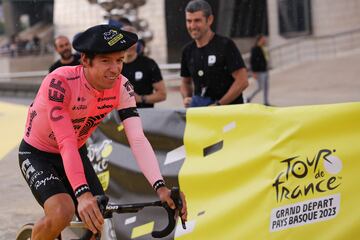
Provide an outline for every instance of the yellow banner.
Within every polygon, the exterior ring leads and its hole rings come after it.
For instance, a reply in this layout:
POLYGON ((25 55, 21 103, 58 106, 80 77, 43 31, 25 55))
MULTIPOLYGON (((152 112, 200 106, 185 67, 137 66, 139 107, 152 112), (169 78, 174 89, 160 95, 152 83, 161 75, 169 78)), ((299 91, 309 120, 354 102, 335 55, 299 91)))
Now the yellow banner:
POLYGON ((186 193, 189 213, 187 231, 177 227, 175 239, 238 240, 290 239, 295 240, 314 239, 318 240, 341 239, 357 239, 360 235, 360 194, 358 185, 360 181, 360 102, 340 104, 282 108, 271 108, 256 104, 188 109, 186 116, 185 142, 186 159, 179 175, 180 188, 186 193))
POLYGON ((4 158, 12 149, 18 145, 24 135, 27 112, 27 107, 19 105, 0 102, 0 131, 2 139, 0 146, 0 160, 4 158))

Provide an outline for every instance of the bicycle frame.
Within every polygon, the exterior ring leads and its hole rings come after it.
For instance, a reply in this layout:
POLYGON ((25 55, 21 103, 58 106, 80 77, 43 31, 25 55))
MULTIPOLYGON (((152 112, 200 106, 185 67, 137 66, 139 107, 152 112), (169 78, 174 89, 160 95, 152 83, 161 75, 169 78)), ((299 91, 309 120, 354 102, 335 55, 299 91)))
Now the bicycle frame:
MULTIPOLYGON (((117 240, 114 225, 111 217, 106 219, 104 219, 104 222, 101 236, 100 240, 117 240)), ((87 229, 84 223, 79 221, 72 221, 68 227, 66 229, 73 231, 71 232, 76 232, 76 234, 74 235, 79 235, 83 237, 79 240, 84 239, 84 235, 86 234, 87 229)), ((75 237, 79 237, 80 236, 73 236, 75 237)))

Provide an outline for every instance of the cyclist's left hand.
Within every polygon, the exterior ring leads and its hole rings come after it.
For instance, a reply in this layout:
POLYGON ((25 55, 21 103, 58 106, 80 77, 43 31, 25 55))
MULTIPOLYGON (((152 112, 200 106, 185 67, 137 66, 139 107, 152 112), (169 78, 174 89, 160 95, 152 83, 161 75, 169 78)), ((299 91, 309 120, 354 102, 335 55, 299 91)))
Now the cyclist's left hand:
MULTIPOLYGON (((166 202, 170 207, 170 208, 175 209, 175 204, 171 198, 170 196, 171 192, 171 190, 166 187, 160 187, 157 191, 157 193, 159 197, 162 202, 166 202)), ((180 196, 182 200, 183 206, 182 210, 181 211, 181 218, 183 221, 187 221, 187 204, 185 198, 185 196, 183 192, 180 192, 180 196)))

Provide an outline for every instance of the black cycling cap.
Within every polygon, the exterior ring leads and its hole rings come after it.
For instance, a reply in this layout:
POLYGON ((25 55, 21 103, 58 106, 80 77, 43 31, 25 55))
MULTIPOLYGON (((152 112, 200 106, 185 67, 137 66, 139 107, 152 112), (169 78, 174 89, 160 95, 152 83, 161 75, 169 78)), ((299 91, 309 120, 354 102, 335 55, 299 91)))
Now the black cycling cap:
POLYGON ((74 38, 73 43, 73 48, 79 52, 88 53, 108 53, 126 50, 127 49, 137 42, 138 39, 137 34, 122 30, 118 27, 107 25, 96 25, 79 34, 74 38))

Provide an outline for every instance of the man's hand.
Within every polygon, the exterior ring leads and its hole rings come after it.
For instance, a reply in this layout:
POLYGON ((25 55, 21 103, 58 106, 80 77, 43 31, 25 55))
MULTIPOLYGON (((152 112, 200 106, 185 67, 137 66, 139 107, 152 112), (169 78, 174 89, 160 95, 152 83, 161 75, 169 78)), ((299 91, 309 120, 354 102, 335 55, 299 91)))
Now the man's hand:
POLYGON ((191 97, 185 97, 183 100, 184 107, 186 108, 190 107, 190 106, 192 99, 191 97))
POLYGON ((84 192, 81 196, 77 198, 78 202, 78 212, 82 221, 86 224, 89 230, 96 234, 96 233, 101 231, 104 220, 102 215, 99 209, 96 198, 89 192, 84 192))
MULTIPOLYGON (((157 193, 161 201, 167 203, 171 209, 175 209, 175 206, 176 208, 174 201, 170 198, 171 190, 166 187, 160 187, 157 191, 157 193)), ((187 206, 185 198, 185 196, 182 191, 181 193, 180 191, 180 196, 182 200, 183 206, 182 210, 181 211, 181 218, 183 221, 187 221, 187 206)))
POLYGON ((136 103, 142 103, 142 96, 135 93, 134 94, 134 95, 136 103))

